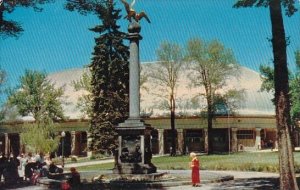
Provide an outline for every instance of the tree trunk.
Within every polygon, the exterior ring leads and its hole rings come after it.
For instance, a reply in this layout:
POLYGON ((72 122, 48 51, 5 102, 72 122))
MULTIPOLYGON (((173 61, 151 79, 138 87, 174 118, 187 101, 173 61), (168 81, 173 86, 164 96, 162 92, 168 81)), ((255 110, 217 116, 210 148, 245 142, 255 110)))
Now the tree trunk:
POLYGON ((288 71, 287 66, 286 43, 286 39, 285 34, 280 0, 271 0, 269 5, 272 28, 272 40, 274 60, 275 101, 276 111, 276 121, 278 137, 279 158, 280 176, 280 190, 298 190, 298 188, 295 176, 294 165, 294 160, 291 141, 291 133, 290 110, 289 92, 288 71))
POLYGON ((171 141, 172 141, 171 143, 172 149, 170 153, 173 156, 177 155, 176 154, 176 137, 175 122, 175 100, 173 95, 171 95, 170 104, 171 102, 171 129, 172 137, 171 141))
POLYGON ((212 103, 212 99, 210 95, 208 95, 207 98, 207 105, 208 103, 207 114, 208 129, 207 131, 208 139, 208 143, 207 154, 211 154, 213 151, 213 140, 212 133, 213 135, 212 129, 213 131, 212 127, 213 115, 212 103))

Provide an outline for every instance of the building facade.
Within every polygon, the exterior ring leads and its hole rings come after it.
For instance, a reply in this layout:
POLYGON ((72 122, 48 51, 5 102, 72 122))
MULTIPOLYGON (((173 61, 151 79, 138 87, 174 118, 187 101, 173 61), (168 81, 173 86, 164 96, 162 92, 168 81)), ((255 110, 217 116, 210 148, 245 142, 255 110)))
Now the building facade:
MULTIPOLYGON (((258 150, 266 148, 277 148, 277 142, 276 122, 275 117, 269 116, 225 116, 216 118, 213 122, 212 146, 214 152, 234 152, 252 150, 258 150)), ((177 139, 177 154, 187 154, 190 152, 206 152, 208 143, 207 122, 205 118, 195 117, 181 117, 175 119, 177 139)), ((59 131, 56 132, 59 137, 62 131, 66 133, 65 137, 61 137, 61 141, 64 140, 64 156, 72 155, 83 156, 87 156, 89 152, 88 149, 88 133, 89 121, 74 120, 60 123, 59 131)), ((153 154, 170 154, 171 141, 170 118, 146 118, 145 123, 150 124, 153 128, 151 135, 151 144, 153 154)), ((24 151, 24 145, 22 145, 20 136, 22 123, 8 123, 0 127, 0 151, 8 155, 11 153, 18 154, 24 151)), ((296 146, 299 146, 299 135, 295 133, 296 146)), ((61 155, 62 143, 58 147, 57 155, 61 155)))

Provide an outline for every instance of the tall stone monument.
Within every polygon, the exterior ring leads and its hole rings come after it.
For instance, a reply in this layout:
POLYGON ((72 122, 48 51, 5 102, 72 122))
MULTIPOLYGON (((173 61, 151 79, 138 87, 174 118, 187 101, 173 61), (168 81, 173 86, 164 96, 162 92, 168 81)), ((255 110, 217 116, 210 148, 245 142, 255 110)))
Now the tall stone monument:
POLYGON ((128 15, 125 17, 129 20, 128 33, 127 38, 130 43, 129 47, 130 51, 129 66, 129 118, 125 122, 120 124, 116 129, 118 134, 118 152, 116 156, 115 163, 114 173, 121 174, 145 174, 156 173, 156 167, 151 162, 152 157, 151 146, 151 127, 143 122, 140 116, 140 70, 139 47, 139 42, 142 38, 140 34, 141 28, 139 21, 142 18, 146 18, 149 23, 150 21, 144 12, 136 13, 132 8, 134 1, 131 6, 124 0, 122 0, 125 6, 128 15))

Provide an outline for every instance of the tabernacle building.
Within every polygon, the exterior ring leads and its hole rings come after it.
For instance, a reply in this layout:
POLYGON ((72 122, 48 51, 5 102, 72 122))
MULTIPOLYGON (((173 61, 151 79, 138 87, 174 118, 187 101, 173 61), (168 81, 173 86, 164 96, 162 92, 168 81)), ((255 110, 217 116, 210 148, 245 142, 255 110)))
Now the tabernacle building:
MULTIPOLYGON (((275 109, 272 102, 273 94, 260 91, 261 81, 259 73, 241 66, 239 78, 232 78, 227 81, 227 86, 221 90, 235 89, 244 91, 244 97, 240 104, 239 108, 233 112, 227 108, 221 106, 217 116, 213 121, 213 151, 218 152, 232 152, 252 150, 257 150, 265 148, 276 148, 277 144, 277 138, 275 114, 275 109)), ((200 95, 204 89, 192 87, 189 83, 188 76, 188 71, 184 71, 181 75, 176 91, 176 119, 175 123, 177 136, 177 154, 186 154, 191 151, 198 152, 205 152, 208 143, 207 126, 206 118, 201 117, 201 112, 205 105, 205 101, 200 95)), ((65 71, 49 74, 48 78, 57 86, 65 86, 65 96, 68 104, 64 106, 65 114, 70 120, 60 123, 60 128, 56 130, 59 136, 63 130, 67 133, 64 139, 64 148, 66 156, 71 155, 85 156, 89 154, 87 147, 89 142, 88 135, 89 123, 88 119, 79 110, 76 106, 79 97, 88 92, 82 91, 75 91, 71 83, 74 81, 79 80, 85 70, 83 69, 73 69, 65 71)), ((151 144, 153 154, 169 154, 171 145, 171 129, 169 111, 162 106, 165 100, 161 98, 165 90, 148 79, 141 88, 141 114, 144 118, 145 123, 150 124, 154 129, 151 134, 151 144)), ((0 152, 8 154, 12 152, 17 154, 23 151, 24 147, 21 143, 20 135, 21 127, 24 122, 31 122, 25 120, 17 122, 9 122, 3 123, 0 127, 0 152)), ((143 63, 141 76, 146 75, 150 68, 149 65, 154 63, 143 63)), ((299 143, 299 135, 295 134, 297 146, 299 143)))

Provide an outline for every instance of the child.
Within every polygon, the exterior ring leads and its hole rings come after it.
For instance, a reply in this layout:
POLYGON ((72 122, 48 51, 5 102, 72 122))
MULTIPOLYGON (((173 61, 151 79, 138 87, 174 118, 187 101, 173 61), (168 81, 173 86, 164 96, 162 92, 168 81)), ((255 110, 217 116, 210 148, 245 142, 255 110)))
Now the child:
POLYGON ((200 175, 199 171, 200 167, 198 166, 200 166, 199 161, 196 155, 196 153, 192 152, 190 154, 191 159, 192 159, 190 163, 190 167, 192 170, 192 185, 198 187, 196 186, 200 186, 200 175))

